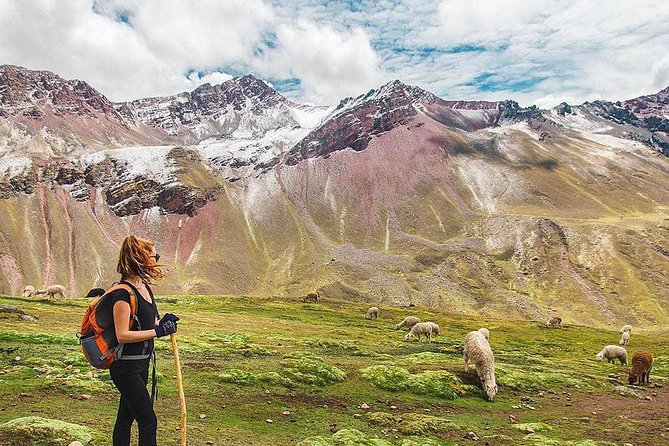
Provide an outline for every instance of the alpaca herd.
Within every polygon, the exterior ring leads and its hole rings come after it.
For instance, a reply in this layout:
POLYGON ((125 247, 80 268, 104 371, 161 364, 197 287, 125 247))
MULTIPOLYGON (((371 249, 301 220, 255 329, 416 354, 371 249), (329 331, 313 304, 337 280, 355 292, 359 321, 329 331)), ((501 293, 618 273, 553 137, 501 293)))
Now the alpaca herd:
MULTIPOLYGON (((616 359, 619 360, 621 365, 627 365, 627 350, 623 347, 628 345, 631 337, 632 329, 632 325, 626 324, 618 331, 621 335, 618 345, 607 345, 598 353, 595 356, 596 361, 601 362, 604 358, 610 363, 614 363, 616 359)), ((633 384, 637 382, 644 384, 649 382, 650 372, 652 368, 653 358, 652 353, 642 350, 634 353, 632 360, 632 367, 628 372, 628 380, 629 384, 633 384)), ((551 316, 548 320, 545 326, 549 328, 562 326, 562 319, 557 316, 551 316)))
MULTIPOLYGON (((468 366, 470 361, 474 364, 478 376, 487 395, 489 400, 492 401, 497 393, 497 388, 494 371, 494 356, 488 340, 490 335, 488 328, 480 328, 480 330, 469 332, 465 338, 464 347, 464 355, 465 373, 469 370, 468 366)), ((395 330, 406 329, 410 329, 404 337, 405 342, 415 338, 419 343, 422 337, 428 343, 432 342, 433 337, 440 335, 441 331, 439 325, 433 321, 422 322, 421 319, 415 316, 408 316, 394 326, 395 330)), ((371 319, 367 315, 374 314, 374 319, 377 319, 379 315, 379 310, 376 306, 368 309, 364 319, 371 319)))
MULTIPOLYGON (((497 393, 498 389, 495 378, 495 366, 494 355, 489 342, 490 334, 488 328, 480 328, 465 335, 463 350, 464 370, 468 373, 470 361, 475 366, 477 375, 489 401, 493 401, 497 393)), ((428 343, 432 342, 433 337, 441 334, 439 326, 433 322, 423 322, 417 316, 407 316, 394 326, 395 330, 406 329, 410 330, 402 337, 406 342, 415 339, 419 342, 423 339, 428 343)), ((653 359, 652 353, 645 351, 636 351, 633 356, 631 362, 632 367, 628 371, 628 384, 645 384, 649 382, 653 359)), ((632 327, 626 324, 620 331, 622 336, 618 345, 606 345, 595 357, 596 361, 601 362, 605 358, 610 364, 617 360, 623 365, 628 365, 627 352, 623 345, 627 345, 631 337, 632 327)), ((558 316, 551 316, 544 326, 548 328, 562 328, 562 319, 558 316)), ((378 319, 380 312, 378 307, 371 307, 366 312, 365 319, 378 319)))
MULTIPOLYGON (((29 284, 25 286, 22 293, 22 297, 28 297, 47 296, 51 299, 55 299, 57 297, 66 298, 66 287, 56 284, 54 285, 50 285, 43 289, 37 289, 29 284)), ((106 292, 104 288, 91 288, 85 297, 90 298, 101 296, 106 292)))
MULTIPOLYGON (((463 356, 465 373, 469 370, 469 362, 473 363, 482 386, 490 402, 494 399, 498 390, 495 379, 495 364, 493 352, 489 342, 490 334, 488 328, 479 328, 478 330, 469 332, 464 339, 463 356)), ((439 325, 431 321, 422 322, 420 318, 411 315, 406 317, 394 326, 395 330, 409 329, 403 338, 406 342, 414 339, 430 343, 435 336, 442 335, 439 325)), ((625 325, 620 330, 621 337, 617 345, 606 345, 595 356, 595 360, 599 362, 605 359, 610 363, 614 363, 617 359, 622 365, 628 365, 628 353, 624 346, 628 345, 631 337, 632 325, 625 325)), ((653 363, 653 357, 651 353, 646 351, 636 351, 632 357, 631 367, 628 372, 628 380, 630 384, 638 383, 643 384, 648 384, 653 363)), ((22 293, 23 297, 40 296, 47 295, 52 299, 58 296, 66 298, 66 288, 61 285, 50 285, 43 289, 36 289, 32 286, 26 285, 22 293)), ((375 306, 369 308, 363 317, 368 320, 378 320, 380 316, 380 309, 375 306)), ((562 319, 558 316, 550 316, 545 325, 548 328, 562 328, 562 319)), ((320 298, 320 292, 309 292, 300 299, 304 302, 318 302, 320 298)), ((92 288, 85 297, 96 297, 105 293, 103 288, 92 288)))
POLYGON ((57 285, 50 285, 43 289, 37 289, 30 285, 25 286, 22 295, 24 297, 39 296, 48 295, 49 298, 55 298, 59 295, 62 299, 66 297, 66 290, 64 286, 55 284, 57 285))

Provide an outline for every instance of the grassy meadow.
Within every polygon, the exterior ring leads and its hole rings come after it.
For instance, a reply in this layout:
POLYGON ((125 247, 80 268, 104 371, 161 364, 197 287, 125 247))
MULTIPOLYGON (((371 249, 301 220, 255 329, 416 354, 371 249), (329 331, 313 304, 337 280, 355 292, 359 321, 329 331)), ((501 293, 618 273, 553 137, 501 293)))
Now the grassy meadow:
MULTIPOLYGON (((379 320, 364 320, 365 305, 326 300, 312 305, 295 300, 221 296, 162 296, 157 299, 162 312, 172 311, 181 317, 178 338, 188 409, 188 445, 419 446, 482 444, 493 445, 660 445, 669 443, 669 332, 635 327, 628 348, 629 356, 638 349, 649 349, 656 358, 650 386, 626 386, 626 366, 596 362, 594 356, 604 345, 618 343, 617 326, 606 330, 570 325, 567 319, 563 328, 547 329, 539 322, 481 319, 418 308, 382 307, 379 320), (499 393, 494 402, 488 402, 473 370, 463 373, 462 342, 466 333, 484 326, 490 329, 499 393), (393 325, 409 314, 439 323, 442 334, 431 343, 403 341, 404 331, 395 331, 393 325), (638 395, 620 395, 630 389, 638 395)), ((41 417, 87 426, 93 445, 109 445, 119 397, 106 372, 87 367, 74 336, 88 300, 80 299, 53 301, 0 295, 0 304, 15 306, 39 318, 37 322, 24 321, 12 314, 0 314, 0 445, 67 444, 36 439, 28 440, 2 424, 19 417, 41 417)), ((155 406, 159 422, 159 445, 178 445, 180 416, 170 340, 158 340, 159 397, 155 406)))

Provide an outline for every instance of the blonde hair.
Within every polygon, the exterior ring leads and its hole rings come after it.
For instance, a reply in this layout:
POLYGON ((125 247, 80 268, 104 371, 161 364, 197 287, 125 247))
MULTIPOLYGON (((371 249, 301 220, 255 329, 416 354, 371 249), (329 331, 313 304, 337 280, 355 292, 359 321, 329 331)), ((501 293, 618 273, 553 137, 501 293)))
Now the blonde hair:
POLYGON ((152 249, 155 245, 152 241, 141 239, 131 235, 125 238, 120 251, 117 269, 122 278, 127 278, 133 276, 139 277, 143 282, 151 284, 156 280, 161 280, 164 276, 160 266, 150 254, 152 249))

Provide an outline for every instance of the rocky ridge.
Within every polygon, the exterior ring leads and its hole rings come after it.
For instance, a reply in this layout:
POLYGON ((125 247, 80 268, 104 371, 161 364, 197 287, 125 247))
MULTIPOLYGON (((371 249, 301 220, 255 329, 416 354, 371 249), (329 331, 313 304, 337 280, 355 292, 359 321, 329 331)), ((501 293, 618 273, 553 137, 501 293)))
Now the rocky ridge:
MULTIPOLYGON (((657 93, 622 102, 597 101, 579 106, 561 105, 552 110, 541 110, 534 106, 522 107, 514 101, 446 101, 429 92, 396 80, 357 97, 344 99, 334 109, 293 103, 279 94, 266 83, 250 75, 235 78, 218 85, 205 84, 192 91, 172 96, 142 99, 116 104, 83 81, 63 79, 49 71, 33 71, 10 65, 0 66, 0 127, 5 126, 4 145, 0 137, 0 170, 6 179, 0 183, 0 194, 6 197, 16 193, 33 193, 35 181, 69 186, 74 198, 84 200, 87 196, 86 172, 100 170, 90 162, 119 166, 116 178, 146 185, 147 189, 167 187, 176 179, 163 174, 161 179, 132 170, 138 175, 124 175, 121 171, 133 160, 126 155, 119 161, 117 147, 137 147, 133 155, 165 166, 165 172, 170 172, 170 160, 165 156, 146 155, 145 150, 168 153, 156 147, 167 144, 192 146, 215 176, 233 181, 258 171, 264 172, 280 164, 295 165, 304 159, 329 156, 335 152, 349 148, 358 151, 364 150, 373 138, 403 125, 420 113, 455 131, 468 132, 525 122, 538 131, 543 139, 550 136, 548 122, 568 129, 587 130, 583 125, 605 128, 615 136, 641 142, 665 154, 669 154, 669 104, 669 88, 657 93), (45 170, 33 162, 35 156, 55 164, 45 170)), ((155 199, 140 200, 141 206, 117 206, 130 197, 120 198, 124 193, 141 194, 135 185, 119 188, 117 184, 97 181, 94 187, 106 187, 105 196, 119 215, 127 215, 158 203, 155 199)), ((185 195, 200 196, 182 184, 185 195)), ((175 212, 175 207, 161 208, 166 212, 175 212)), ((191 214, 198 207, 186 206, 191 214)))
POLYGON ((0 69, 0 117, 8 118, 18 115, 37 119, 45 117, 49 112, 57 116, 61 116, 71 114, 80 116, 97 117, 105 117, 122 125, 128 125, 125 119, 115 109, 114 104, 83 80, 65 80, 50 71, 37 71, 27 70, 17 66, 3 65, 0 69))
POLYGON ((158 127, 187 144, 194 144, 211 137, 222 139, 227 138, 260 138, 272 129, 300 126, 299 118, 292 111, 300 106, 291 102, 279 94, 267 84, 251 75, 247 75, 230 80, 219 85, 204 84, 192 91, 173 96, 142 99, 116 105, 117 110, 134 119, 152 127, 158 127))

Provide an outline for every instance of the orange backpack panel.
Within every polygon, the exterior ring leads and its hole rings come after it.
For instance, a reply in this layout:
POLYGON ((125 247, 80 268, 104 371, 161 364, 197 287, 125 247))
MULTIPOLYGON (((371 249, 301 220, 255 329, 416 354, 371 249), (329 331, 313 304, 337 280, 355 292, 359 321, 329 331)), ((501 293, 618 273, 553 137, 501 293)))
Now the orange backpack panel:
POLYGON ((78 335, 84 356, 92 366, 101 369, 107 369, 117 359, 117 355, 122 346, 117 341, 114 328, 113 311, 110 300, 111 294, 120 289, 126 290, 130 296, 131 317, 129 323, 130 329, 136 317, 137 309, 137 300, 135 294, 130 286, 122 283, 113 286, 105 292, 105 294, 91 301, 84 314, 78 335))

